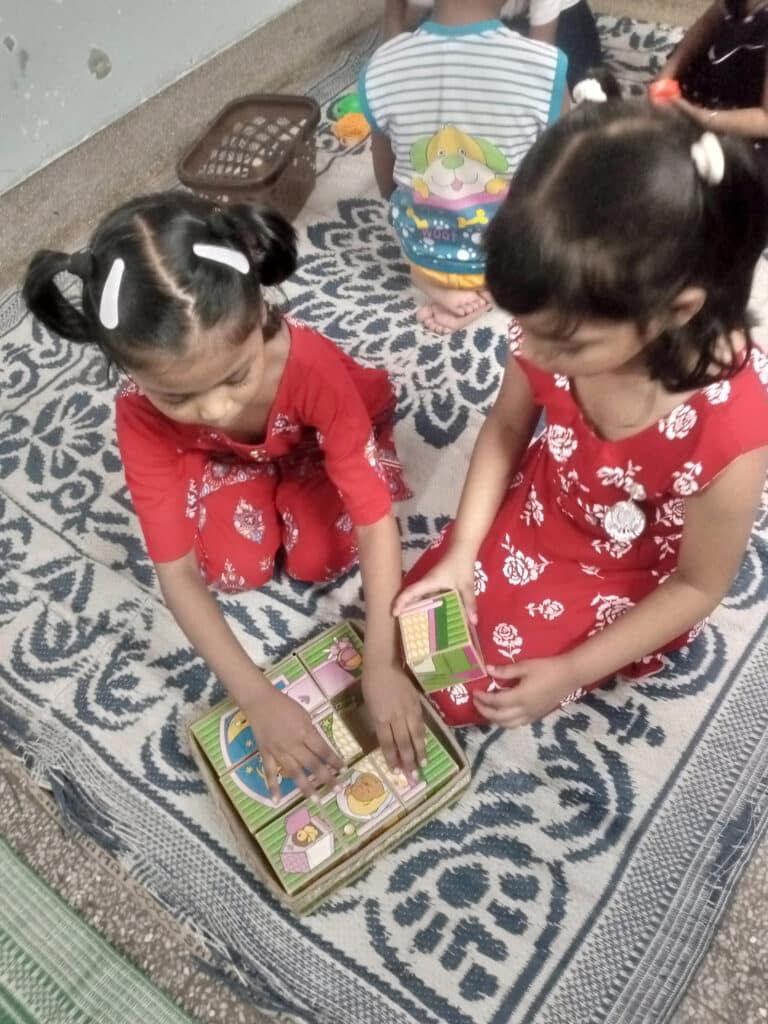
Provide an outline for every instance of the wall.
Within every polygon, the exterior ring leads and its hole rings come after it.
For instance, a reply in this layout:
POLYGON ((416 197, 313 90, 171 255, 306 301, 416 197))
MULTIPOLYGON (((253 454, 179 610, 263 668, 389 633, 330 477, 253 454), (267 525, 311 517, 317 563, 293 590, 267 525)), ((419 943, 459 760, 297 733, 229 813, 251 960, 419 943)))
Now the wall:
MULTIPOLYGON (((295 4, 297 0, 0 0, 0 193, 140 104, 212 56, 295 4)), ((248 92, 248 82, 243 80, 241 92, 248 92)))

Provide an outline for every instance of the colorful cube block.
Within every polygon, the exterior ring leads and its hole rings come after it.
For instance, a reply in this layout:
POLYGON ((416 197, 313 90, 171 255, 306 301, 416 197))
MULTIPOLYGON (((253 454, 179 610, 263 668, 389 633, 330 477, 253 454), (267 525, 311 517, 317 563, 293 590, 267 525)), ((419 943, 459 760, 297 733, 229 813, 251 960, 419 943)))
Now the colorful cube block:
POLYGON ((454 591, 449 591, 407 609, 399 615, 399 621, 405 662, 425 692, 431 692, 483 678, 486 672, 475 633, 468 620, 459 595, 454 591))
POLYGON ((362 677, 363 653, 363 644, 353 627, 348 623, 343 623, 328 630, 316 639, 298 650, 296 655, 307 669, 325 696, 329 701, 334 702, 344 697, 347 691, 358 686, 362 677))
POLYGON ((327 741, 337 752, 345 764, 350 764, 364 753, 359 742, 337 710, 328 706, 327 711, 317 716, 314 721, 316 726, 327 741))
POLYGON ((261 756, 256 754, 219 778, 220 783, 249 831, 254 834, 277 816, 286 807, 302 799, 302 795, 291 779, 281 779, 279 784, 280 798, 274 801, 267 788, 261 756))
POLYGON ((325 871, 352 850, 359 842, 353 830, 345 830, 346 822, 339 813, 332 795, 325 796, 325 803, 305 801, 261 830, 255 837, 285 890, 291 894, 304 887, 317 875, 325 871))

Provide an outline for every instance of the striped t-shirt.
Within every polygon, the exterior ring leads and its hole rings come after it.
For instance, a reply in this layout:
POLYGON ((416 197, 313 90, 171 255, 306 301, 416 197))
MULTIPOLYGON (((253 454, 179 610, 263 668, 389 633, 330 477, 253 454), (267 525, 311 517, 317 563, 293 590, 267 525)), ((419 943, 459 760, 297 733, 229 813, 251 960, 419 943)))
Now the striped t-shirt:
POLYGON ((567 60, 563 53, 546 44, 525 38, 496 20, 460 26, 446 26, 429 20, 414 32, 398 36, 378 48, 359 78, 361 107, 373 129, 389 137, 395 157, 394 177, 397 187, 390 200, 391 217, 407 258, 417 266, 454 273, 483 273, 484 259, 480 247, 482 231, 502 202, 518 164, 545 127, 559 116, 564 98, 567 60))

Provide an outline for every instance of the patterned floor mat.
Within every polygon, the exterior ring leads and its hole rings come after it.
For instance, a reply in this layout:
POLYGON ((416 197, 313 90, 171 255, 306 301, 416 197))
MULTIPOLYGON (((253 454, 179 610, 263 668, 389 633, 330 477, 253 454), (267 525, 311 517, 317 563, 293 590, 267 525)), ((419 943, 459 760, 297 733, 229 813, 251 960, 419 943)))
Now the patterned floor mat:
MULTIPOLYGON (((170 910, 205 936, 213 961, 259 1006, 290 1013, 305 1024, 569 1024, 665 1020, 700 958, 736 878, 768 820, 765 784, 768 753, 766 511, 762 515, 733 591, 704 635, 651 684, 612 686, 534 727, 511 734, 486 728, 462 736, 474 776, 468 795, 312 917, 297 921, 273 902, 244 866, 203 789, 188 750, 184 725, 222 695, 206 667, 191 654, 161 601, 131 510, 114 441, 111 387, 94 352, 63 343, 32 323, 13 294, 0 307, 2 337, 0 449, 0 736, 31 754, 38 779, 53 788, 67 816, 109 850, 170 910)), ((301 267, 286 291, 293 314, 323 329, 357 358, 389 369, 399 392, 398 446, 417 498, 399 510, 409 564, 453 511, 473 439, 497 388, 505 351, 505 318, 496 312, 447 340, 425 337, 415 325, 407 272, 378 198, 365 145, 343 151, 324 122, 319 132, 318 185, 301 218, 301 267)), ((324 625, 360 614, 359 576, 311 589, 282 578, 259 593, 221 598, 227 616, 257 662, 271 662, 324 625)), ((600 19, 613 65, 635 86, 657 69, 674 36, 665 30, 624 19, 600 19)), ((323 103, 354 81, 362 57, 352 54, 316 90, 323 103)))

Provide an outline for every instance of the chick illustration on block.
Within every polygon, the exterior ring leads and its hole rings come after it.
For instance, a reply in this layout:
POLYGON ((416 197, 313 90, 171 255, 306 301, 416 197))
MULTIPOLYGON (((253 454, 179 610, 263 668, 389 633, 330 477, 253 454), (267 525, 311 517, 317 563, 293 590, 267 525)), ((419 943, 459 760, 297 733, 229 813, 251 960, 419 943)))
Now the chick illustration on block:
POLYGON ((455 591, 448 591, 404 610, 399 617, 403 651, 406 664, 424 690, 431 692, 482 678, 487 674, 475 633, 467 617, 459 594, 455 591))

